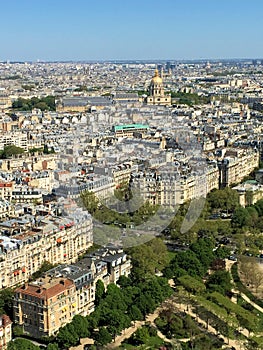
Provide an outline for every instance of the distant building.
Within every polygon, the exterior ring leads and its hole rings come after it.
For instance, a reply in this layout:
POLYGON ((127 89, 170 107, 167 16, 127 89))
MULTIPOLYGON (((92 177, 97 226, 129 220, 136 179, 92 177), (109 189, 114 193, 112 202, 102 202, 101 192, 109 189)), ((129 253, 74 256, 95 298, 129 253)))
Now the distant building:
POLYGON ((129 92, 116 92, 116 94, 112 96, 113 101, 117 103, 124 104, 128 104, 135 103, 139 101, 139 97, 137 92, 127 93, 129 92))
POLYGON ((155 74, 151 81, 149 88, 149 95, 147 98, 147 104, 152 105, 162 105, 167 106, 171 105, 171 95, 169 94, 165 94, 163 85, 163 81, 161 77, 160 77, 157 69, 156 68, 155 73, 155 74))
POLYGON ((112 105, 113 101, 108 97, 102 96, 86 96, 84 97, 72 96, 70 97, 65 97, 58 102, 56 107, 56 111, 59 112, 85 112, 90 111, 99 110, 112 105))
POLYGON ((226 152, 224 159, 220 161, 218 161, 219 173, 220 188, 228 187, 233 184, 237 184, 241 182, 245 176, 248 176, 254 169, 258 167, 259 163, 259 153, 254 151, 248 151, 241 154, 236 150, 231 150, 231 149, 226 152))
POLYGON ((119 125, 113 126, 113 131, 117 137, 131 137, 135 134, 133 133, 145 133, 148 131, 149 127, 148 125, 140 124, 127 124, 125 125, 119 125))
POLYGON ((4 93, 0 93, 0 109, 6 109, 12 107, 12 103, 11 99, 9 95, 4 93))
POLYGON ((239 195, 239 202, 242 207, 253 205, 259 200, 263 198, 263 185, 262 185, 256 182, 258 181, 253 180, 249 180, 245 182, 232 188, 237 191, 239 195))

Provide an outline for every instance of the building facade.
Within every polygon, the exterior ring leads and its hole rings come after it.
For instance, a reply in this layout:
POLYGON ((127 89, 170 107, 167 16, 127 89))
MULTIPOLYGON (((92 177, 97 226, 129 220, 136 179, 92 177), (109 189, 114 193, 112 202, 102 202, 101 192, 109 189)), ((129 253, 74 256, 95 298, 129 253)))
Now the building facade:
POLYGON ((34 272, 38 271, 44 262, 47 261, 53 264, 72 263, 76 261, 79 255, 84 253, 92 244, 93 238, 92 218, 89 214, 83 213, 81 219, 69 217, 53 217, 49 216, 44 218, 32 227, 30 222, 22 227, 15 223, 11 222, 5 222, 1 223, 1 228, 12 236, 4 235, 0 235, 0 268, 2 272, 0 276, 0 289, 15 286, 24 283, 31 277, 34 272))
POLYGON ((104 248, 100 250, 72 265, 60 265, 45 273, 43 277, 34 282, 27 283, 21 287, 16 289, 14 303, 14 318, 16 323, 23 327, 25 332, 37 338, 54 335, 60 328, 71 321, 75 315, 79 314, 85 316, 90 314, 94 309, 96 284, 98 280, 103 281, 105 288, 111 283, 116 283, 121 275, 129 276, 131 268, 131 261, 121 249, 112 249, 104 248))
POLYGON ((9 342, 12 340, 12 323, 10 319, 7 315, 0 315, 0 350, 6 350, 9 342))

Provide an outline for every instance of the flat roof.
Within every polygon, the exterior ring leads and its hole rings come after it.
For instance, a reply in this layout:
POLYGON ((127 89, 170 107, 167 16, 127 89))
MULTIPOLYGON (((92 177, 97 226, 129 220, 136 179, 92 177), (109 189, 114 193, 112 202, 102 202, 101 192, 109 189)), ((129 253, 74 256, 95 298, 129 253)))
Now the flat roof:
POLYGON ((114 126, 114 131, 126 130, 133 129, 148 129, 149 127, 148 125, 142 124, 127 124, 123 125, 118 125, 114 126))

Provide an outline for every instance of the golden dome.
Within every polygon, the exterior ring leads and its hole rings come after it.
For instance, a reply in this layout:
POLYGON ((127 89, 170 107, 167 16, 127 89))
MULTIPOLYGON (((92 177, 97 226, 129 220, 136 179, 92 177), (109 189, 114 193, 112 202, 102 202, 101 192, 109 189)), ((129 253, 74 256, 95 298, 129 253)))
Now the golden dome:
POLYGON ((159 77, 158 69, 156 69, 155 72, 155 74, 151 81, 152 84, 162 84, 162 79, 163 78, 159 77))

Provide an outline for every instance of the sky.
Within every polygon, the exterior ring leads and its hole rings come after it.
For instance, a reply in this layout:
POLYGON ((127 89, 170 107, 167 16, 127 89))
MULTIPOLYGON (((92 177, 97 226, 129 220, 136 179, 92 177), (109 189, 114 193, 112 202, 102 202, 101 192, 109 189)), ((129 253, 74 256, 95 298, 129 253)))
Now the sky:
POLYGON ((263 9, 263 0, 103 0, 2 0, 0 8, 0 61, 67 61, 72 60, 83 61, 96 60, 174 60, 240 58, 263 58, 263 25, 262 21, 263 9))

